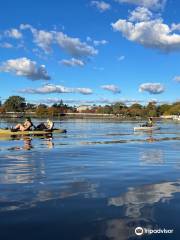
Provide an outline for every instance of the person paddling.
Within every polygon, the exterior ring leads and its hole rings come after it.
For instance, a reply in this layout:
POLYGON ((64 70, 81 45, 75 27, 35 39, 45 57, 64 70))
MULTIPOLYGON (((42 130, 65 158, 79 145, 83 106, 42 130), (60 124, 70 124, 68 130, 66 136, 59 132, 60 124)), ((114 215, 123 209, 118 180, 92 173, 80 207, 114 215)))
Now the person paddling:
POLYGON ((34 125, 33 124, 30 117, 27 117, 24 122, 23 124, 18 124, 13 128, 11 129, 12 133, 14 130, 14 132, 17 131, 27 131, 32 129, 30 128, 34 125))
POLYGON ((53 121, 52 121, 49 119, 48 118, 46 123, 40 123, 37 127, 36 125, 36 130, 53 130, 54 125, 53 121))
POLYGON ((148 121, 144 124, 141 125, 141 127, 152 127, 154 123, 153 124, 153 120, 152 117, 149 117, 148 121))
POLYGON ((153 120, 151 116, 148 120, 147 125, 148 127, 152 127, 153 125, 153 120))

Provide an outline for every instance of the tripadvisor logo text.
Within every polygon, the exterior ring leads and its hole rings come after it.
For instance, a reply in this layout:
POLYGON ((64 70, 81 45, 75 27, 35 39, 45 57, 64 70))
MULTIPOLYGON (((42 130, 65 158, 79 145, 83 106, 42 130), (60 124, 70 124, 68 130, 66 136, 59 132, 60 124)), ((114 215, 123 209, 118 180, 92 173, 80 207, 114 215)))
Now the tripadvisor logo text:
POLYGON ((138 236, 140 236, 144 234, 150 234, 148 235, 155 234, 173 234, 174 230, 175 229, 164 229, 166 228, 160 229, 161 228, 157 229, 151 229, 147 228, 137 227, 135 229, 135 234, 138 236))

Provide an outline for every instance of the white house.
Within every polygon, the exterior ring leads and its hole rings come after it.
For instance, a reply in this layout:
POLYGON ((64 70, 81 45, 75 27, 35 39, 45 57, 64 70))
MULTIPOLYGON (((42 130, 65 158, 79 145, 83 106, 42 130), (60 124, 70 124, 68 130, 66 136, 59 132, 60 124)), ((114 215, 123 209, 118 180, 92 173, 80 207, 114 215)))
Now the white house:
POLYGON ((82 105, 78 107, 77 106, 77 111, 80 112, 86 111, 87 110, 91 110, 92 108, 92 106, 88 105, 82 105))

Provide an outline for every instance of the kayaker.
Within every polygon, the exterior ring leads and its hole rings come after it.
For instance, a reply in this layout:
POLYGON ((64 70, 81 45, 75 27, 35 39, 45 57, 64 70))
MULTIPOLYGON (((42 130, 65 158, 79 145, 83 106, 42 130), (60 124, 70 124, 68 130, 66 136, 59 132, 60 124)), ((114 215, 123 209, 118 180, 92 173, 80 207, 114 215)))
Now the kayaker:
POLYGON ((34 125, 33 124, 30 117, 27 117, 24 122, 23 124, 18 124, 13 128, 11 129, 12 133, 14 131, 19 131, 17 130, 22 131, 27 131, 32 129, 30 128, 34 125))
POLYGON ((36 130, 52 130, 54 126, 53 120, 52 122, 50 119, 49 120, 48 118, 46 123, 40 123, 36 128, 36 130))
POLYGON ((142 127, 152 127, 153 126, 153 122, 152 117, 149 117, 148 121, 144 124, 140 125, 142 127))
POLYGON ((151 116, 148 120, 147 125, 148 127, 152 127, 153 125, 153 120, 151 116))

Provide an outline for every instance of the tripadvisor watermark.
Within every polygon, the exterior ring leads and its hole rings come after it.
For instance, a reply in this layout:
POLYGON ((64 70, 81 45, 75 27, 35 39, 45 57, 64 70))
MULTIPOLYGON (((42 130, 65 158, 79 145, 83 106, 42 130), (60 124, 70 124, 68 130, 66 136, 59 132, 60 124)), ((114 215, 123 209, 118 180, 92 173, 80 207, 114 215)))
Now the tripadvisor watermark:
POLYGON ((143 235, 144 234, 150 234, 148 235, 155 234, 173 234, 174 230, 175 229, 164 229, 166 228, 160 229, 162 228, 154 229, 144 228, 140 227, 136 227, 135 230, 135 234, 139 236, 143 235))

